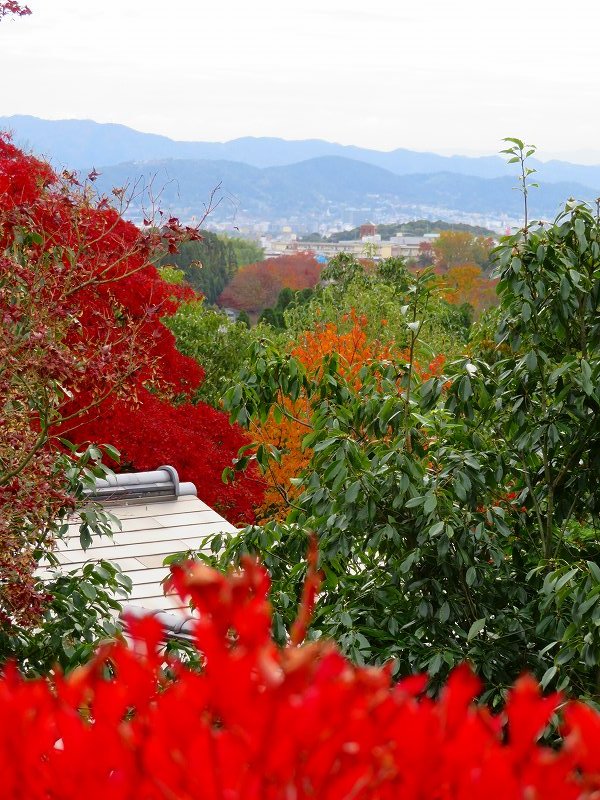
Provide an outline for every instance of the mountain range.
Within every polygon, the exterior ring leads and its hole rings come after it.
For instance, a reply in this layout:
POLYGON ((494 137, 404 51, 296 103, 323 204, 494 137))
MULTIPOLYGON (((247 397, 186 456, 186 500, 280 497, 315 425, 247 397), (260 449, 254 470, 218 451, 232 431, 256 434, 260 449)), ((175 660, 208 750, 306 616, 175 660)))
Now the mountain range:
MULTIPOLYGON (((350 207, 381 221, 392 220, 395 214, 426 213, 488 214, 514 218, 520 214, 521 198, 513 191, 514 173, 500 157, 445 156, 399 148, 388 153, 314 139, 293 141, 266 137, 246 137, 226 142, 177 141, 164 136, 139 132, 122 125, 99 123, 88 120, 44 120, 29 116, 0 117, 0 130, 11 130, 15 143, 49 158, 55 165, 85 171, 95 167, 102 173, 97 186, 108 193, 113 186, 152 184, 164 208, 183 217, 200 216, 212 190, 219 184, 221 201, 213 220, 288 220, 311 227, 323 216, 341 218, 350 207)), ((531 192, 532 213, 541 216, 552 216, 564 200, 571 196, 592 201, 600 192, 600 166, 587 166, 561 161, 536 162, 533 158, 529 164, 537 168, 541 188, 531 192)), ((130 208, 131 215, 141 214, 140 202, 130 208)))
MULTIPOLYGON (((143 186, 149 187, 161 206, 171 209, 183 218, 199 214, 214 188, 218 186, 217 196, 222 201, 211 217, 218 221, 237 218, 245 223, 250 219, 269 219, 338 216, 348 207, 363 209, 368 216, 391 219, 407 215, 411 208, 457 210, 470 214, 495 214, 501 212, 512 218, 519 217, 523 198, 513 190, 514 180, 510 177, 487 179, 447 172, 401 175, 362 162, 335 156, 324 156, 290 165, 260 168, 238 162, 176 159, 125 163, 102 168, 97 184, 101 192, 109 193, 114 186, 126 186, 139 192, 143 186)), ((554 214, 563 200, 569 197, 592 201, 595 193, 586 186, 569 182, 540 183, 540 188, 531 192, 530 204, 533 215, 546 216, 554 214)))

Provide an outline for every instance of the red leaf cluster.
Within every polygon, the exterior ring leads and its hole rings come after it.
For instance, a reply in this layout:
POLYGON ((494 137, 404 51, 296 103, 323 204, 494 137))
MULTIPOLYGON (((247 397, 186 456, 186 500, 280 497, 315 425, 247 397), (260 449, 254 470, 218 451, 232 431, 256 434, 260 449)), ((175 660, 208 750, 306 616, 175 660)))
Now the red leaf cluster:
POLYGON ((247 311, 251 313, 258 313, 266 308, 275 306, 280 291, 285 288, 296 290, 312 288, 318 283, 322 265, 318 263, 312 255, 304 253, 294 255, 280 256, 240 268, 218 299, 219 305, 247 311))
POLYGON ((33 570, 32 553, 44 529, 69 500, 64 493, 64 470, 57 469, 58 437, 66 437, 77 444, 109 442, 121 450, 124 468, 151 469, 168 462, 177 468, 182 479, 196 482, 203 497, 233 521, 253 519, 253 507, 262 499, 262 485, 251 472, 225 487, 220 476, 248 439, 240 428, 230 426, 226 415, 190 400, 205 375, 199 364, 177 351, 174 336, 162 323, 192 291, 166 284, 152 264, 158 248, 172 248, 181 240, 199 238, 198 233, 169 218, 160 229, 141 230, 127 221, 104 199, 93 196, 89 184, 82 187, 72 175, 56 176, 49 165, 17 149, 7 137, 0 136, 0 275, 0 317, 3 333, 0 343, 0 523, 0 610, 8 608, 10 617, 36 619, 39 604, 25 578, 33 570))
POLYGON ((22 16, 26 16, 31 14, 31 11, 28 6, 24 6, 14 0, 7 0, 4 2, 0 2, 0 20, 9 15, 22 16))
POLYGON ((0 678, 0 770, 4 800, 96 800, 290 800, 563 800, 594 800, 600 790, 600 714, 580 703, 566 703, 562 709, 561 741, 552 749, 537 741, 562 699, 557 693, 544 698, 532 677, 521 678, 510 693, 504 712, 497 716, 474 702, 481 684, 465 664, 453 673, 438 701, 425 696, 426 677, 416 676, 392 685, 389 669, 353 667, 329 641, 276 648, 270 636, 271 613, 267 598, 269 582, 265 569, 247 559, 242 570, 225 576, 198 562, 174 569, 173 582, 183 597, 191 597, 199 612, 195 637, 205 663, 200 673, 174 663, 175 678, 167 681, 161 672, 160 627, 152 618, 130 623, 134 647, 120 643, 103 648, 92 663, 66 677, 58 675, 52 683, 45 680, 25 681, 13 667, 0 678))

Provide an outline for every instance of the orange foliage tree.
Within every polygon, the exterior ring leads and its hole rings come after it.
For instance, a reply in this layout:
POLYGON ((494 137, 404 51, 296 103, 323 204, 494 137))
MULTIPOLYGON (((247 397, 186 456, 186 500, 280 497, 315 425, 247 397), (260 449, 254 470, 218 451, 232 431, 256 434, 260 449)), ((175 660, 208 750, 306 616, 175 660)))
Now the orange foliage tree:
POLYGON ((441 271, 445 271, 452 267, 458 266, 467 263, 473 263, 485 269, 490 265, 490 253, 494 246, 494 240, 490 237, 475 237, 467 232, 443 231, 433 243, 434 259, 436 267, 441 271))
POLYGON ((314 287, 318 282, 321 270, 321 266, 311 254, 299 253, 294 255, 276 257, 242 267, 238 271, 218 299, 219 305, 247 311, 252 314, 257 314, 268 307, 274 306, 281 290, 287 288, 298 290, 314 287))
MULTIPOLYGON (((251 432, 257 445, 274 446, 281 454, 279 461, 269 461, 266 474, 267 488, 263 503, 258 512, 258 517, 284 519, 295 499, 302 490, 301 485, 294 485, 291 480, 299 475, 309 464, 312 454, 311 450, 302 446, 303 438, 313 430, 311 419, 314 410, 307 398, 302 396, 294 402, 286 398, 282 403, 285 415, 272 411, 264 422, 257 418, 252 424, 251 432)), ((367 334, 367 318, 353 312, 341 319, 341 324, 329 323, 303 333, 297 346, 291 351, 291 355, 303 365, 309 379, 315 377, 322 367, 324 360, 333 355, 338 357, 338 373, 358 388, 360 369, 374 362, 385 361, 403 362, 408 358, 408 353, 389 343, 369 338, 367 334)), ((443 357, 439 356, 425 368, 412 365, 423 380, 434 374, 440 374, 444 361, 443 357)))
POLYGON ((478 313, 491 306, 497 304, 498 300, 496 293, 496 287, 497 281, 485 277, 480 267, 472 263, 468 263, 450 267, 441 278, 440 283, 442 290, 442 296, 449 302, 456 305, 469 304, 478 313))

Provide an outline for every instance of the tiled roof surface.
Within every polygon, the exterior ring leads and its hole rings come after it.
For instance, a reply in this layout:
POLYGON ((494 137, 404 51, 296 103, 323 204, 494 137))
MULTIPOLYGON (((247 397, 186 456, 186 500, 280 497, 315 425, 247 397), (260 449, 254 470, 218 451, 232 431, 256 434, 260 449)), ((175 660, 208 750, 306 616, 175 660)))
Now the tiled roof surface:
POLYGON ((73 520, 66 538, 58 544, 56 555, 66 570, 73 569, 86 563, 104 559, 117 564, 132 580, 133 588, 129 601, 124 603, 124 611, 129 606, 141 607, 149 611, 171 611, 183 608, 180 599, 163 595, 161 581, 168 573, 168 569, 162 566, 165 557, 176 552, 198 548, 205 535, 220 532, 234 532, 235 528, 217 513, 195 496, 181 496, 173 500, 112 505, 107 510, 121 521, 122 530, 115 529, 113 537, 95 537, 92 546, 85 551, 81 549, 79 539, 79 521, 73 520))

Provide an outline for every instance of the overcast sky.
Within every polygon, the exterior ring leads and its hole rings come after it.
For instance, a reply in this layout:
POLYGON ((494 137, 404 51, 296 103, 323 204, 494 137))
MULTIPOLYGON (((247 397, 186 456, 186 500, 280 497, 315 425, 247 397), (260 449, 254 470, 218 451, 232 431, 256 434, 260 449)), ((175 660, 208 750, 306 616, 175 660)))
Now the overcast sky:
POLYGON ((88 118, 103 122, 116 122, 179 139, 226 140, 246 135, 317 138, 386 150, 400 147, 449 153, 493 153, 499 149, 501 137, 513 134, 538 145, 541 156, 560 155, 575 160, 600 162, 600 46, 600 3, 596 0, 573 0, 562 4, 539 0, 412 0, 214 0, 29 0, 33 16, 0 22, 0 115, 30 114, 46 118, 88 118))

